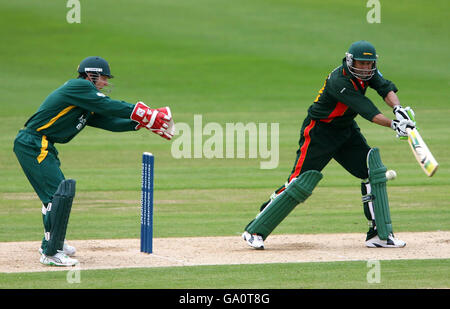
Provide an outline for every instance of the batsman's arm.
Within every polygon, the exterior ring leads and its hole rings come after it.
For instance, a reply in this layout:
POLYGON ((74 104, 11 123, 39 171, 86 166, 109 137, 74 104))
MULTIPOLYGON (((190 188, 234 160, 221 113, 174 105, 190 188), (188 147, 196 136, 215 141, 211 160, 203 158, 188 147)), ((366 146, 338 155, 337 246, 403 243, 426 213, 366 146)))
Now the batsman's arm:
POLYGON ((400 101, 397 95, 394 91, 390 91, 386 96, 384 99, 384 100, 388 106, 389 105, 392 109, 393 108, 396 106, 401 106, 400 103, 400 101))
POLYGON ((372 118, 372 122, 373 122, 379 125, 387 127, 391 127, 392 123, 392 120, 388 118, 381 113, 379 113, 372 118))
MULTIPOLYGON (((393 113, 398 121, 407 120, 411 121, 415 123, 414 114, 413 110, 408 106, 404 108, 400 105, 400 101, 398 97, 394 91, 390 91, 384 99, 387 105, 389 105, 392 109, 393 107, 393 113)), ((403 139, 407 137, 401 137, 403 139)))
POLYGON ((357 89, 353 85, 349 79, 343 82, 339 81, 333 81, 329 80, 327 83, 329 88, 327 93, 333 97, 336 101, 341 102, 346 105, 352 109, 357 113, 368 121, 372 121, 374 116, 380 113, 379 109, 378 109, 370 99, 364 95, 357 89))
POLYGON ((383 115, 384 114, 379 113, 373 117, 372 122, 373 122, 382 126, 389 127, 394 130, 397 134, 397 137, 405 137, 409 134, 407 134, 407 129, 414 129, 415 125, 413 121, 405 119, 401 120, 392 120, 383 115))
MULTIPOLYGON (((377 70, 377 73, 370 79, 369 84, 370 87, 377 91, 377 92, 386 102, 386 103, 392 107, 391 103, 387 103, 392 99, 399 99, 395 96, 394 98, 395 93, 399 91, 395 84, 391 81, 384 78, 381 73, 377 70), (389 101, 386 101, 386 97, 387 99, 389 101)), ((394 100, 393 104, 395 105, 397 104, 394 100)))

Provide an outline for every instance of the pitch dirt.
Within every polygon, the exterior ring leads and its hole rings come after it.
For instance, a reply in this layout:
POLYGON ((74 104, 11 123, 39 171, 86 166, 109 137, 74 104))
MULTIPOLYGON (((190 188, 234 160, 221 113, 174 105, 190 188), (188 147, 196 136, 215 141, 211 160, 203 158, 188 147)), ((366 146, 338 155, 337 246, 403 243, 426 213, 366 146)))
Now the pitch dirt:
MULTIPOLYGON (((138 239, 81 240, 75 240, 68 242, 77 248, 76 258, 80 261, 79 269, 105 269, 139 267, 158 267, 233 264, 286 263, 366 260, 430 259, 445 259, 450 258, 450 231, 400 233, 396 236, 408 243, 406 247, 397 249, 377 248, 365 248, 364 243, 364 234, 327 234, 305 235, 271 235, 265 242, 266 250, 255 250, 249 247, 240 236, 214 237, 158 238, 153 241, 154 254, 139 253, 140 243, 138 239)), ((0 243, 0 272, 8 273, 19 272, 59 271, 69 269, 62 267, 50 267, 40 264, 38 249, 41 242, 6 242, 0 243)))

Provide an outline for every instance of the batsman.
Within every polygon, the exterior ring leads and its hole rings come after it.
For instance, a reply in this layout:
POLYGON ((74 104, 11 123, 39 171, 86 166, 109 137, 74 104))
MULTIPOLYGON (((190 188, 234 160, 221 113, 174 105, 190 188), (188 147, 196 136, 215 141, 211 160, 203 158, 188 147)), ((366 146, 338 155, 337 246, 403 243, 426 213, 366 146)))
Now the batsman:
POLYGON ((309 108, 300 132, 299 146, 293 168, 285 184, 276 190, 268 201, 261 205, 259 215, 245 227, 243 237, 247 244, 256 249, 264 249, 264 241, 270 234, 295 207, 307 199, 322 178, 321 172, 331 159, 335 160, 352 175, 361 179, 361 190, 364 213, 369 223, 369 230, 366 237, 365 246, 373 248, 385 247, 392 248, 404 247, 406 243, 394 236, 386 187, 386 168, 382 162, 379 149, 370 147, 355 121, 357 114, 375 124, 393 129, 399 138, 407 135, 407 128, 414 129, 415 123, 409 117, 407 111, 409 107, 403 108, 396 93, 398 90, 394 83, 384 78, 377 67, 377 54, 374 46, 365 40, 352 43, 341 64, 329 74, 313 103, 309 108), (396 119, 391 119, 383 115, 370 99, 364 95, 369 87, 374 89, 392 109, 396 119))
POLYGON ((76 249, 66 243, 65 237, 72 205, 76 190, 75 179, 66 179, 60 168, 60 162, 55 144, 60 143, 69 143, 86 125, 114 132, 134 131, 145 128, 168 140, 172 139, 174 132, 173 120, 169 107, 153 109, 141 102, 134 104, 112 99, 104 93, 110 86, 111 73, 109 63, 101 57, 93 56, 83 59, 78 67, 78 77, 68 81, 48 95, 35 113, 31 116, 17 135, 14 142, 14 152, 27 178, 42 202, 42 214, 44 229, 44 235, 40 249, 40 263, 47 265, 64 266, 73 266, 79 262, 71 256, 75 255, 76 249))

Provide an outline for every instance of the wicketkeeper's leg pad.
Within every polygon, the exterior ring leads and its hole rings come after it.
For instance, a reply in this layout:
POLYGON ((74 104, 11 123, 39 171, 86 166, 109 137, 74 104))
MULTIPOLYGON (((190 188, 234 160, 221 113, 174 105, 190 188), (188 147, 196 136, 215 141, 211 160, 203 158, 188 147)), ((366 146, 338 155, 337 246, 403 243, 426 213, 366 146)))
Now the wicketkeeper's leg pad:
POLYGON ((371 202, 373 206, 373 210, 375 217, 376 230, 380 239, 387 240, 388 236, 392 233, 392 226, 387 192, 386 187, 386 172, 387 168, 383 165, 378 148, 372 148, 369 152, 367 158, 367 164, 369 172, 369 179, 371 190, 371 194, 365 197, 365 202, 371 202))
POLYGON ((285 190, 273 199, 246 228, 246 231, 252 234, 259 234, 265 239, 298 204, 303 202, 311 195, 313 190, 317 185, 323 176, 319 171, 311 170, 303 173, 297 178, 289 183, 285 190))
POLYGON ((56 254, 58 250, 62 250, 72 205, 73 199, 75 195, 75 180, 69 179, 61 182, 53 197, 52 202, 47 208, 45 221, 46 228, 49 228, 49 232, 46 233, 47 246, 44 249, 44 255, 52 256, 56 254))

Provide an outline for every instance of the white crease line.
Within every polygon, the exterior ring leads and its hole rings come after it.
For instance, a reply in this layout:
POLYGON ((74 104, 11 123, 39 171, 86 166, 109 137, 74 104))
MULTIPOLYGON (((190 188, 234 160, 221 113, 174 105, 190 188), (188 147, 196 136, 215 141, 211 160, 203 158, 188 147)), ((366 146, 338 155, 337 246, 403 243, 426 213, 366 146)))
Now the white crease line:
POLYGON ((187 266, 191 266, 196 265, 188 262, 184 260, 180 260, 173 258, 168 257, 159 255, 153 253, 148 255, 151 256, 165 260, 172 262, 174 262, 182 264, 187 266))

